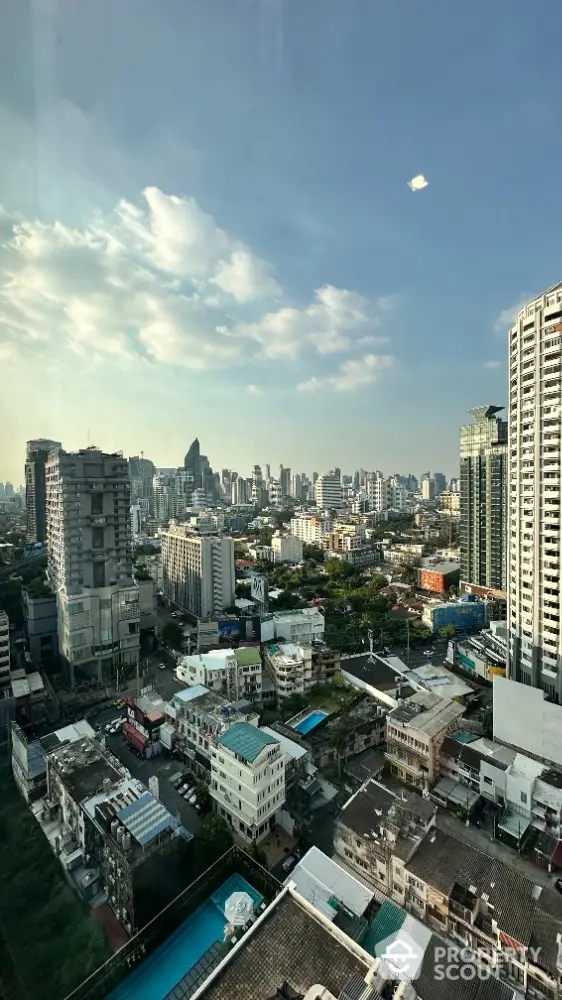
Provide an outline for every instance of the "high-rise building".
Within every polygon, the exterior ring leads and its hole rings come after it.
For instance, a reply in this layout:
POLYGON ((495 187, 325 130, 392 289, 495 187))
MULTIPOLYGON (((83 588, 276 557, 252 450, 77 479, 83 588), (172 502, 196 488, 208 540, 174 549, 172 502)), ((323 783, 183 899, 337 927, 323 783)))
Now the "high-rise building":
POLYGON ((48 439, 35 439, 27 442, 25 470, 26 498, 26 532, 28 542, 39 542, 44 543, 46 539, 46 502, 45 479, 45 465, 50 451, 61 448, 61 443, 48 439))
POLYGON ((485 405, 470 410, 474 422, 460 428, 460 545, 461 579, 463 583, 500 590, 507 590, 507 487, 508 481, 507 422, 499 416, 504 407, 485 405))
POLYGON ((8 616, 5 611, 0 610, 0 689, 4 688, 10 684, 10 640, 9 621, 8 616))
POLYGON ((422 477, 422 496, 423 500, 430 501, 434 501, 436 493, 435 484, 435 479, 428 477, 422 477))
POLYGON ((521 309, 509 336, 509 364, 510 386, 509 417, 509 522, 508 605, 510 640, 509 673, 513 679, 543 689, 551 700, 562 703, 562 594, 560 568, 561 550, 561 525, 562 341, 562 285, 561 281, 521 309))
POLYGON ((129 457, 129 472, 131 480, 133 501, 140 498, 152 500, 152 492, 153 478, 155 474, 155 467, 153 462, 141 456, 129 457))
POLYGON ((57 597, 59 653, 70 666, 73 681, 75 666, 96 672, 99 679, 137 661, 139 652, 139 594, 132 575, 131 488, 127 462, 120 454, 106 454, 93 446, 71 454, 61 449, 50 452, 45 469, 46 491, 48 564, 50 580, 57 597))
POLYGON ((291 495, 291 468, 281 465, 279 479, 281 496, 284 501, 287 498, 291 495))
POLYGON ((338 508, 342 506, 342 491, 341 476, 333 471, 319 476, 315 484, 316 506, 321 509, 338 508))
POLYGON ((440 472, 435 472, 432 477, 435 483, 435 493, 436 497, 446 489, 447 480, 444 474, 440 472))
POLYGON ((163 594, 175 604, 199 618, 219 614, 234 603, 235 592, 234 543, 231 537, 212 535, 199 535, 183 525, 172 525, 162 536, 163 594))
POLYGON ((184 460, 184 469, 192 474, 195 488, 200 488, 202 485, 202 465, 199 439, 196 438, 190 446, 184 460))

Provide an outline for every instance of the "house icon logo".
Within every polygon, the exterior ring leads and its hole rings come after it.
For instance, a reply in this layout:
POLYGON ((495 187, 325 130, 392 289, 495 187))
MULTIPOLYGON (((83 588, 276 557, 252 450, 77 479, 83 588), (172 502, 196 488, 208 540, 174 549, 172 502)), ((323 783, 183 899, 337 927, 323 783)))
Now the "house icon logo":
POLYGON ((376 957, 381 959, 381 971, 384 975, 385 969, 389 978, 408 981, 415 980, 419 974, 424 956, 425 948, 421 943, 415 941, 411 935, 401 930, 383 939, 376 945, 375 952, 376 957))

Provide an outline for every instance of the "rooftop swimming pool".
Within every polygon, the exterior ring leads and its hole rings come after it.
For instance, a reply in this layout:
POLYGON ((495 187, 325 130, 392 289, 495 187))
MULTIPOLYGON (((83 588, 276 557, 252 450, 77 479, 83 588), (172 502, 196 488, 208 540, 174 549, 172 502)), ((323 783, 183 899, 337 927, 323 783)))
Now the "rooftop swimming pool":
POLYGON ((306 734, 315 727, 328 716, 329 713, 322 711, 314 711, 299 721, 294 727, 294 729, 302 734, 306 734))
POLYGON ((151 955, 137 966, 133 972, 110 994, 108 1000, 163 1000, 213 945, 224 940, 224 932, 227 921, 224 914, 226 901, 235 892, 247 892, 253 899, 256 911, 264 898, 242 876, 234 874, 204 903, 151 955))

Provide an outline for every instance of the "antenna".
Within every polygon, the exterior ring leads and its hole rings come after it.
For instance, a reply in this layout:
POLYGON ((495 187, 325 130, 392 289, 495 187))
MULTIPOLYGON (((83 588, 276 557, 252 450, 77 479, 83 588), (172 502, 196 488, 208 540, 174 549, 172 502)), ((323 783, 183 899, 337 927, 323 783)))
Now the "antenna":
POLYGON ((375 661, 373 645, 374 647, 374 634, 373 629, 369 629, 367 633, 368 640, 369 644, 369 656, 367 662, 370 663, 374 663, 375 661))

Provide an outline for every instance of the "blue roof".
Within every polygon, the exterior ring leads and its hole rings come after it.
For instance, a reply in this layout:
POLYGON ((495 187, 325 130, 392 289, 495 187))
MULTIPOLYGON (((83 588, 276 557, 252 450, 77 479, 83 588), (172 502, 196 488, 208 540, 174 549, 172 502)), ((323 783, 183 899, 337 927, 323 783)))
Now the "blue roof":
POLYGON ((240 722, 230 726, 219 739, 218 743, 238 754, 244 759, 251 763, 257 758, 266 745, 279 744, 279 740, 248 723, 240 722))
POLYGON ((122 810, 118 814, 119 819, 139 844, 146 845, 166 829, 178 827, 179 823, 168 811, 163 804, 150 793, 146 792, 137 800, 122 810))

